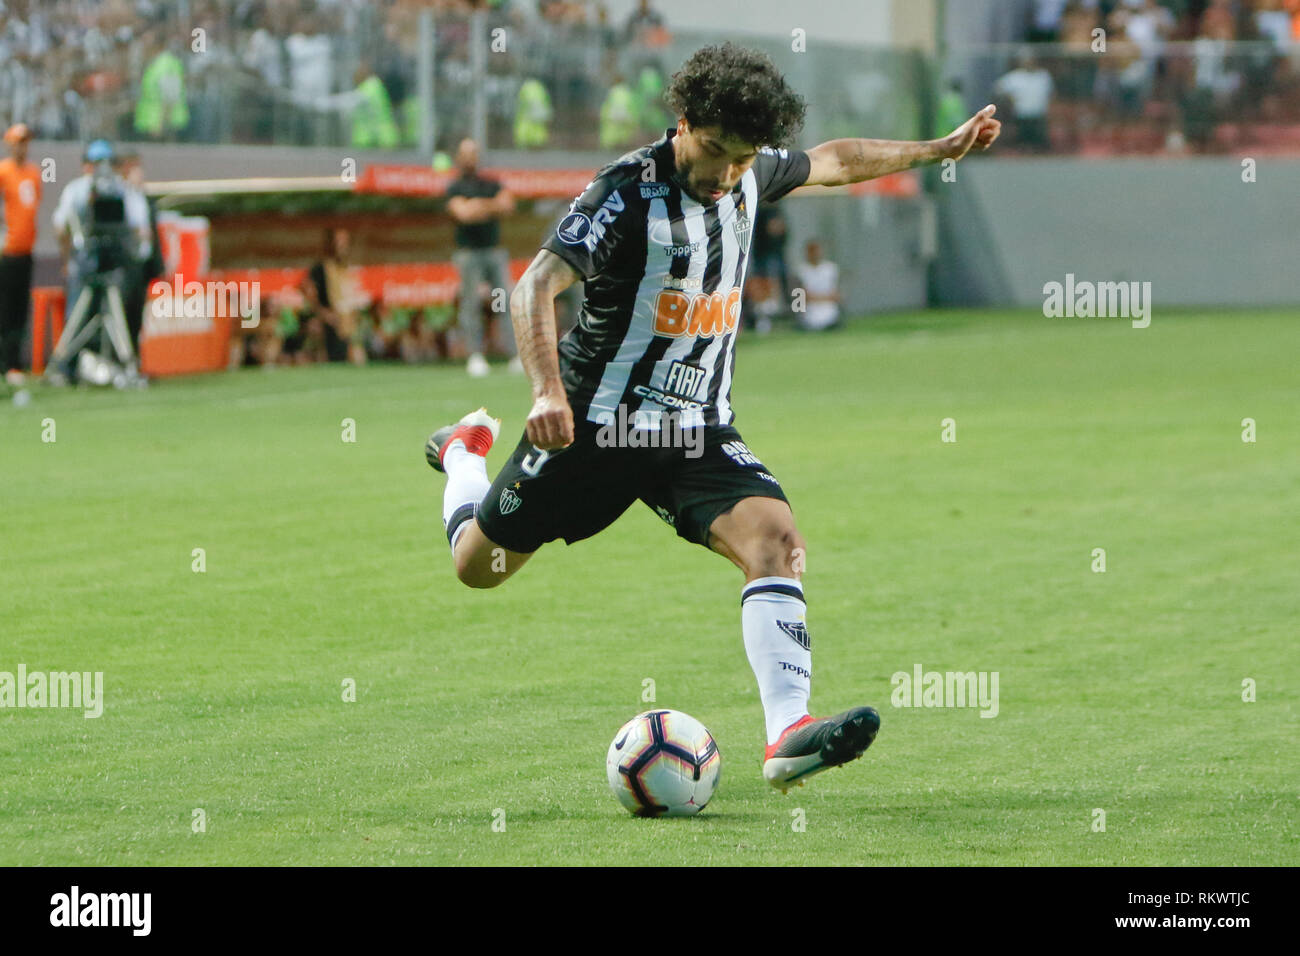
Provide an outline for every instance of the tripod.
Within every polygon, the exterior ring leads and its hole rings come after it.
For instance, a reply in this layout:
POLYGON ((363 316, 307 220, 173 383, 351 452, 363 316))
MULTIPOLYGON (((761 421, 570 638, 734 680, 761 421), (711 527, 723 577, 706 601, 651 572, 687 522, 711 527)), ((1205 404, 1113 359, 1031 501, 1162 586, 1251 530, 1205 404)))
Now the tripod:
POLYGON ((71 361, 98 331, 100 335, 100 354, 110 343, 124 372, 119 387, 129 384, 142 384, 143 380, 138 372, 136 358, 129 335, 120 287, 123 279, 123 270, 119 268, 105 272, 96 272, 89 275, 77 298, 62 334, 51 355, 47 376, 55 381, 66 376, 64 369, 70 367, 71 361))

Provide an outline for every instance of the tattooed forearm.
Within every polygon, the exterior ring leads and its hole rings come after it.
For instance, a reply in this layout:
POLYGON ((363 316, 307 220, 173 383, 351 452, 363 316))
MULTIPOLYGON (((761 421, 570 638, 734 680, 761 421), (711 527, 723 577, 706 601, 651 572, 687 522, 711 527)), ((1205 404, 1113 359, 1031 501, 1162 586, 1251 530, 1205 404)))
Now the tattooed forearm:
POLYGON ((516 286, 510 298, 511 315, 519 357, 530 380, 534 396, 563 391, 558 362, 554 299, 558 294, 578 280, 579 276, 563 259, 543 249, 533 261, 516 286))
POLYGON ((1001 124, 995 117, 995 104, 989 104, 947 136, 940 139, 921 141, 897 141, 866 139, 842 139, 829 141, 806 151, 811 166, 805 184, 835 186, 859 182, 943 160, 959 161, 972 150, 983 151, 992 146, 999 136, 1001 124))
POLYGON ((833 186, 863 181, 936 161, 942 157, 941 141, 921 141, 915 142, 866 139, 840 139, 823 143, 808 152, 814 168, 808 182, 833 186))

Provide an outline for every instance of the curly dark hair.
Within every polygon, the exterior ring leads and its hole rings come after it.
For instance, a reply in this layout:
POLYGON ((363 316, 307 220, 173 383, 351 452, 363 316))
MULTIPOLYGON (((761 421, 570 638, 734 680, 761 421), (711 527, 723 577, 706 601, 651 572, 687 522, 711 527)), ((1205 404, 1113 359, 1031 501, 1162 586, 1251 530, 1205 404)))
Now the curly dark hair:
POLYGON ((758 147, 784 147, 802 127, 808 105, 787 83, 771 59, 764 53, 728 42, 721 45, 707 46, 696 51, 673 77, 664 98, 668 106, 694 127, 720 126, 723 133, 758 147))

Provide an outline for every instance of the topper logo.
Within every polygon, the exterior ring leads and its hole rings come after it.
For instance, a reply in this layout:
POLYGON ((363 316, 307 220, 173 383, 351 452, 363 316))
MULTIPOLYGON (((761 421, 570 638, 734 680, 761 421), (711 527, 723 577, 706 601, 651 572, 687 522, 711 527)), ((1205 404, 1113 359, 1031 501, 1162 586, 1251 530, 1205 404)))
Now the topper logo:
POLYGON ((675 338, 683 335, 709 337, 732 331, 738 326, 742 293, 738 287, 724 295, 720 292, 689 294, 676 290, 664 289, 655 298, 653 327, 655 334, 675 338))

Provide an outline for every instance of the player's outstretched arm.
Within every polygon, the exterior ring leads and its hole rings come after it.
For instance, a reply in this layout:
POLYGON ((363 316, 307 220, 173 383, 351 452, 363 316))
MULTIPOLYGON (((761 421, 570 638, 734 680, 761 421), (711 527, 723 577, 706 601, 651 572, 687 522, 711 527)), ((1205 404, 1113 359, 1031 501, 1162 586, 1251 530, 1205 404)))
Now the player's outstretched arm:
POLYGON ((946 137, 927 141, 896 141, 865 139, 838 139, 821 144, 807 151, 811 165, 806 185, 841 186, 948 159, 961 160, 970 150, 986 150, 998 137, 1002 125, 994 117, 995 107, 989 104, 946 137))
POLYGON ((554 301, 556 296, 581 278, 565 260, 544 248, 539 252, 520 279, 511 296, 510 307, 519 357, 531 381, 534 403, 526 424, 526 435, 536 447, 547 450, 564 447, 572 443, 574 436, 573 416, 559 371, 554 301))

